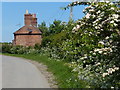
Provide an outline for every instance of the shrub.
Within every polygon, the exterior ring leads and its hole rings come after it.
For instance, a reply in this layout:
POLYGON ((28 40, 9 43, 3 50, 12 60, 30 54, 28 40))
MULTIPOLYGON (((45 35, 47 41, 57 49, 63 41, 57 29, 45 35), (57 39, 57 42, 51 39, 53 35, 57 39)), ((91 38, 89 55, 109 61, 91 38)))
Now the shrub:
POLYGON ((12 48, 12 44, 10 43, 2 43, 2 53, 10 53, 10 49, 12 48))
POLYGON ((118 78, 119 77, 120 77, 119 71, 120 61, 120 39, 119 22, 118 20, 120 17, 118 13, 119 9, 120 10, 117 6, 112 3, 98 2, 100 3, 91 3, 89 7, 87 7, 84 11, 86 15, 83 19, 77 21, 77 23, 76 27, 73 28, 72 32, 74 35, 75 36, 66 42, 63 42, 63 49, 66 53, 66 57, 70 57, 71 58, 73 57, 75 63, 72 63, 69 65, 74 67, 73 72, 77 72, 78 73, 78 77, 80 80, 84 80, 88 81, 91 85, 95 85, 95 87, 106 88, 112 88, 110 87, 119 88, 120 86, 120 82, 118 78))

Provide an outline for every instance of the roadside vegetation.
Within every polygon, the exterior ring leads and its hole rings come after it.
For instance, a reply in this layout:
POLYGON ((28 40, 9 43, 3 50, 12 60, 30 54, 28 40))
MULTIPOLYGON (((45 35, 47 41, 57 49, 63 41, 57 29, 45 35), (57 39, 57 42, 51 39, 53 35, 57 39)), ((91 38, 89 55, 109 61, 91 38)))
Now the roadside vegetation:
POLYGON ((55 20, 48 28, 45 23, 46 22, 44 22, 39 25, 39 29, 41 30, 43 34, 43 38, 42 45, 37 44, 33 47, 13 46, 10 44, 3 44, 2 47, 2 53, 9 53, 9 55, 18 56, 44 63, 48 66, 48 70, 50 70, 55 76, 57 81, 60 88, 116 88, 120 88, 120 73, 119 75, 120 69, 120 28, 119 30, 120 23, 119 21, 120 17, 119 13, 120 9, 118 6, 119 2, 115 4, 108 2, 89 3, 85 2, 83 3, 78 1, 71 4, 70 4, 64 9, 66 9, 72 6, 81 5, 87 5, 89 6, 82 11, 85 13, 85 17, 76 21, 63 22, 59 20, 55 20))

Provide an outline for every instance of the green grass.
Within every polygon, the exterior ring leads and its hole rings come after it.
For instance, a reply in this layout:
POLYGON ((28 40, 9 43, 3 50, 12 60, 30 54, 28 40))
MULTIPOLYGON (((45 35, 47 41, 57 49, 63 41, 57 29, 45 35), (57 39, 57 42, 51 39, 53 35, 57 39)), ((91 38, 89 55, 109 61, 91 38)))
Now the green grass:
POLYGON ((59 89, 60 88, 78 88, 76 87, 82 88, 86 88, 87 86, 87 84, 86 83, 82 81, 78 82, 76 82, 73 80, 71 80, 68 84, 67 80, 71 78, 75 79, 74 78, 73 73, 72 73, 70 68, 67 68, 69 67, 65 65, 65 62, 61 61, 52 60, 48 59, 48 57, 44 55, 36 54, 29 54, 25 55, 11 54, 3 54, 6 55, 18 57, 21 57, 27 59, 33 60, 44 64, 47 65, 48 69, 48 71, 52 72, 55 77, 56 80, 58 84, 59 89))

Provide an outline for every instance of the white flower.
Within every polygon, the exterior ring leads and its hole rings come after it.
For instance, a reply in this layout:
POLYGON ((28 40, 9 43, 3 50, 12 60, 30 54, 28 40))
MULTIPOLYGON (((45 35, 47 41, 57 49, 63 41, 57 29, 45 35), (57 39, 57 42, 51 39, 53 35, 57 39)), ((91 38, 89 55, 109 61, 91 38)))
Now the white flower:
POLYGON ((100 50, 98 49, 93 50, 96 52, 100 50))
POLYGON ((102 27, 101 23, 100 25, 99 23, 99 27, 102 27))
POLYGON ((114 26, 117 26, 116 22, 115 24, 114 22, 114 26))
POLYGON ((78 23, 81 23, 81 21, 78 21, 78 23))
POLYGON ((97 42, 103 45, 106 44, 102 41, 97 42))
POLYGON ((88 10, 91 12, 92 12, 95 10, 93 9, 88 10))
POLYGON ((96 65, 97 66, 101 64, 99 61, 96 65))
POLYGON ((119 67, 116 67, 113 69, 118 70, 119 70, 119 67))
POLYGON ((114 21, 110 21, 110 23, 114 23, 114 21))
POLYGON ((112 90, 114 87, 111 87, 112 90))
POLYGON ((87 18, 91 18, 90 17, 91 14, 87 13, 85 17, 87 18))
POLYGON ((105 55, 107 55, 107 53, 102 53, 105 55))
POLYGON ((115 72, 115 69, 112 69, 112 72, 115 72))
POLYGON ((92 15, 93 19, 95 16, 96 15, 92 15))
POLYGON ((71 71, 76 72, 78 70, 75 68, 71 71))
POLYGON ((109 39, 108 35, 105 39, 109 39))
POLYGON ((72 64, 76 64, 76 62, 71 62, 72 64))
POLYGON ((98 5, 99 4, 94 5, 97 7, 98 5))
POLYGON ((116 71, 112 68, 110 68, 107 70, 109 74, 112 74, 113 71, 116 71))
POLYGON ((77 4, 75 1, 74 4, 77 4))
POLYGON ((83 57, 79 58, 82 60, 85 58, 83 57))
POLYGON ((109 74, 107 73, 103 73, 102 76, 104 77, 109 74))
POLYGON ((98 26, 95 26, 95 29, 98 29, 98 26))
POLYGON ((93 55, 96 55, 96 53, 93 53, 93 55))
POLYGON ((94 21, 93 24, 97 22, 95 21, 94 21))
POLYGON ((73 30, 76 30, 76 27, 74 27, 73 30))
POLYGON ((109 3, 111 1, 106 1, 104 2, 109 3))
POLYGON ((113 5, 112 1, 110 4, 113 5))
POLYGON ((83 57, 86 59, 87 57, 88 56, 83 57))
POLYGON ((112 10, 116 10, 112 7, 111 8, 112 10))
POLYGON ((97 13, 98 15, 100 13, 100 9, 97 13))
POLYGON ((108 71, 109 74, 112 74, 112 71, 108 71))
POLYGON ((98 20, 99 20, 103 18, 98 18, 98 20))
POLYGON ((84 54, 85 57, 87 57, 87 54, 84 54))
POLYGON ((71 4, 68 4, 69 7, 71 4))
POLYGON ((114 19, 114 21, 119 22, 120 20, 116 19, 114 19))
POLYGON ((87 68, 89 65, 86 65, 87 68))
POLYGON ((99 51, 100 55, 102 52, 103 51, 99 51))
POLYGON ((116 19, 120 16, 118 14, 114 14, 112 15, 114 19, 115 17, 116 19))
POLYGON ((110 47, 110 52, 114 52, 113 51, 110 47))
POLYGON ((84 13, 86 10, 83 10, 84 13))
POLYGON ((76 28, 79 29, 80 27, 80 25, 77 25, 76 28))

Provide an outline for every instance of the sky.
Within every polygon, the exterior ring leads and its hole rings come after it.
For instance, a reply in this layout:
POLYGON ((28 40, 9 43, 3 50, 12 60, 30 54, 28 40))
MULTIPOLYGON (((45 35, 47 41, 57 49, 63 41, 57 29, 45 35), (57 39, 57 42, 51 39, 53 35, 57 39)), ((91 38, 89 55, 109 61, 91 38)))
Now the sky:
MULTIPOLYGON (((2 27, 2 32, 1 31, 0 34, 2 33, 2 41, 1 39, 0 42, 11 42, 14 38, 14 37, 13 33, 19 29, 20 27, 24 26, 24 16, 26 9, 30 12, 28 13, 36 13, 37 15, 38 20, 38 24, 39 24, 44 21, 49 26, 56 18, 56 20, 60 20, 63 21, 68 22, 70 13, 70 9, 64 10, 61 9, 61 7, 63 7, 67 6, 70 2, 2 2, 2 14, 0 14, 0 17, 2 17, 2 25, 0 22, 0 27, 2 27)), ((82 18, 84 16, 83 9, 87 6, 77 6, 73 8, 73 19, 76 20, 82 18)))

